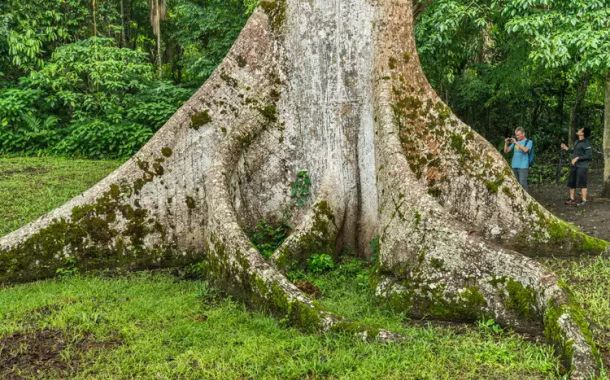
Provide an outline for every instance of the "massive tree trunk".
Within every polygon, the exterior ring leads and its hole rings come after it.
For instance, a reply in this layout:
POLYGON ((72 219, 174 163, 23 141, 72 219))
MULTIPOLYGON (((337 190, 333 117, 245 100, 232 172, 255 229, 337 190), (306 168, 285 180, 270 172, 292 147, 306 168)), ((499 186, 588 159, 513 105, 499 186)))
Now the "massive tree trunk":
POLYGON ((203 260, 206 278, 253 306, 265 309, 307 330, 348 329, 366 337, 393 341, 397 336, 347 321, 322 309, 285 278, 285 271, 304 262, 312 253, 354 251, 371 256, 369 241, 379 240, 376 294, 393 308, 432 318, 471 320, 486 316, 519 330, 540 329, 557 348, 577 379, 597 372, 598 362, 585 317, 555 276, 527 255, 597 255, 609 252, 609 243, 587 236, 550 214, 518 186, 502 156, 486 141, 456 118, 431 88, 421 70, 412 34, 413 22, 411 0, 348 0, 276 1, 264 0, 253 14, 225 60, 199 90, 132 159, 88 191, 45 216, 0 240, 0 282, 26 281, 53 276, 57 269, 69 265, 82 269, 121 267, 131 269, 181 265, 203 260), (269 261, 262 257, 244 233, 261 220, 285 220, 295 228, 269 261))

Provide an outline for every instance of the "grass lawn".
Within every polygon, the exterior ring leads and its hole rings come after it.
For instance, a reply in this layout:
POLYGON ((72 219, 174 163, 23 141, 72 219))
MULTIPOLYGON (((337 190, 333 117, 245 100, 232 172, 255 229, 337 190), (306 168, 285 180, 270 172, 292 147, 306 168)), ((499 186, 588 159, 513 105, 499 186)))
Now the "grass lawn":
MULTIPOLYGON (((76 378, 211 379, 261 378, 295 379, 300 378, 401 379, 542 379, 562 377, 560 366, 550 347, 501 329, 489 320, 473 325, 457 325, 411 321, 403 316, 390 313, 375 305, 368 286, 368 268, 353 260, 341 264, 331 272, 320 275, 300 274, 321 289, 320 302, 342 315, 400 332, 407 338, 402 344, 365 343, 352 336, 333 334, 307 334, 282 326, 282 322, 258 312, 248 311, 238 302, 221 297, 202 280, 188 280, 170 271, 134 273, 122 276, 102 275, 77 275, 0 289, 0 378, 23 377, 76 378)), ((6 158, 0 160, 0 234, 5 233, 34 218, 82 191, 118 166, 120 162, 6 158)), ((583 301, 595 327, 594 332, 600 346, 607 353, 609 348, 610 312, 607 296, 610 285, 610 265, 608 260, 549 261, 583 301)))
POLYGON ((93 185, 120 165, 120 161, 99 161, 68 159, 48 158, 0 158, 0 236, 16 229, 58 206, 93 185))

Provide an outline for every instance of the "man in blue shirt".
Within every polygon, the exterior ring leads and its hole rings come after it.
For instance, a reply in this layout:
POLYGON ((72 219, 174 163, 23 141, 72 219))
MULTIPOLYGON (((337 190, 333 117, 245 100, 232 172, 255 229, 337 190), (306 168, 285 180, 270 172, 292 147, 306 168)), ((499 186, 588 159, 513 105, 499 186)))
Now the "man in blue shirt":
POLYGON ((529 153, 533 146, 533 142, 527 139, 523 128, 520 127, 515 130, 515 138, 505 138, 504 153, 508 153, 513 150, 514 152, 511 165, 514 173, 519 182, 526 191, 528 190, 529 157, 529 153))

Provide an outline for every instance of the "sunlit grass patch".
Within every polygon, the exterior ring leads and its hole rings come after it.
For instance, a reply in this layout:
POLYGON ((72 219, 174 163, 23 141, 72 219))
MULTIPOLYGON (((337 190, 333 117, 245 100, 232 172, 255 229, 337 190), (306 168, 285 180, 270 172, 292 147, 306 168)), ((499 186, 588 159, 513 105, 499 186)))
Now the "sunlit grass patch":
POLYGON ((46 157, 39 158, 0 158, 0 236, 12 231, 33 220, 89 188, 120 165, 120 161, 99 161, 46 157))

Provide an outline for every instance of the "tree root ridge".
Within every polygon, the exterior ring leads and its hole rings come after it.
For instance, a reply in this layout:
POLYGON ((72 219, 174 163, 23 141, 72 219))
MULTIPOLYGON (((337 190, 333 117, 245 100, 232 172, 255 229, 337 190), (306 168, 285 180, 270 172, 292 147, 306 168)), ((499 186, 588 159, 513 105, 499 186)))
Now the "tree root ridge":
POLYGON ((340 206, 343 202, 337 201, 326 191, 322 190, 321 194, 306 214, 295 231, 278 247, 271 258, 274 264, 285 273, 287 270, 305 266, 310 256, 318 253, 334 254, 336 250, 335 246, 338 236, 338 226, 342 224, 342 220, 338 217, 344 214, 340 206))

